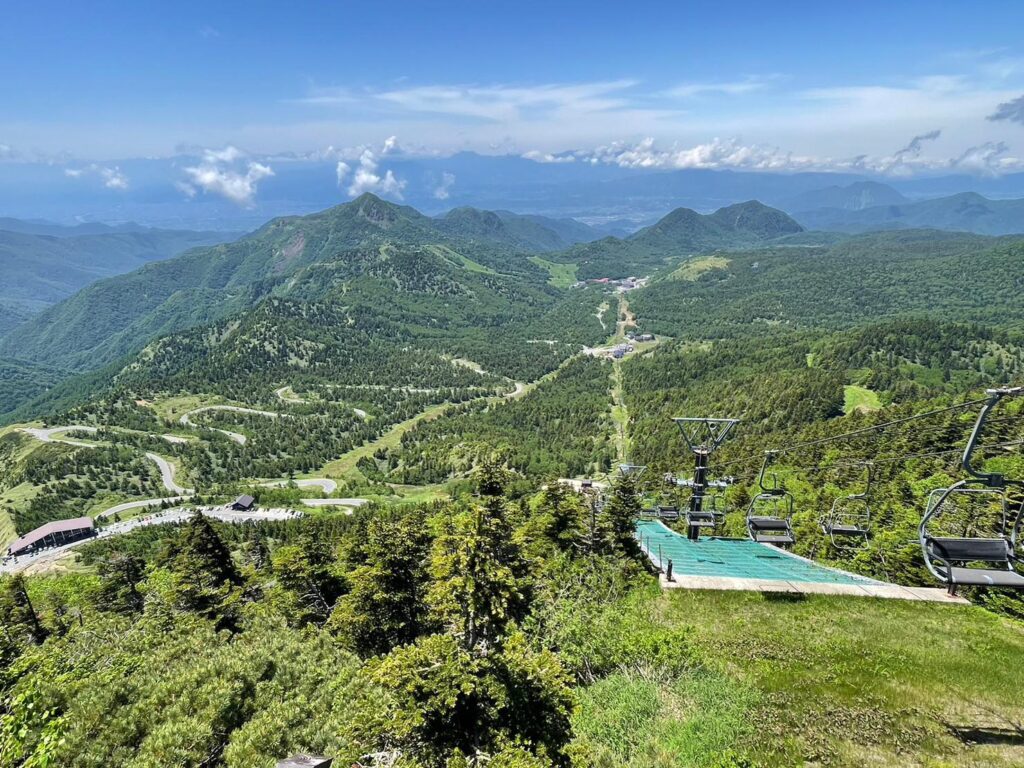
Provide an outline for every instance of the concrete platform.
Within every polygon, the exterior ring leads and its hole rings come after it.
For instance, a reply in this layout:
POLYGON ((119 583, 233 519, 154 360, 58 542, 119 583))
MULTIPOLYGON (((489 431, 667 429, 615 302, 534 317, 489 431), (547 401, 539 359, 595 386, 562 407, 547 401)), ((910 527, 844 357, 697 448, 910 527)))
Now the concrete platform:
POLYGON ((810 595, 838 595, 959 604, 970 604, 961 597, 950 597, 945 589, 901 586, 880 581, 822 564, 780 548, 743 539, 704 537, 694 542, 658 521, 640 520, 636 525, 637 538, 653 565, 661 572, 660 585, 666 589, 745 591, 810 595), (671 562, 673 578, 670 582, 664 574, 671 562))
POLYGON ((888 584, 845 584, 739 578, 735 577, 721 577, 674 575, 672 582, 662 573, 659 578, 662 589, 679 589, 721 591, 743 591, 813 595, 834 595, 933 602, 953 604, 970 605, 969 601, 961 597, 950 597, 944 589, 912 587, 888 584))

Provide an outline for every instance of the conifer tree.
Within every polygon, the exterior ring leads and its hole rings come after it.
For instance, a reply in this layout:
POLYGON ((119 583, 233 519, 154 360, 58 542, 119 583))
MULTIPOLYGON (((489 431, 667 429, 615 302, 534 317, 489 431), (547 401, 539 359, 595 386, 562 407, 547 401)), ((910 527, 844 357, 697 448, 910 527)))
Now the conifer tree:
POLYGON ((235 621, 234 610, 238 600, 241 577, 233 562, 228 548, 204 515, 196 513, 183 528, 177 543, 177 551, 171 557, 169 566, 174 576, 173 597, 180 609, 202 615, 217 621, 219 626, 232 627, 235 621))
POLYGON ((23 574, 17 573, 4 580, 0 595, 0 618, 5 636, 15 643, 25 642, 40 644, 46 639, 49 633, 39 620, 27 591, 23 574))
POLYGON ((469 650, 485 650, 499 641, 509 623, 521 617, 527 605, 526 563, 513 539, 513 532, 506 515, 506 500, 501 496, 506 472, 494 462, 486 462, 478 474, 479 502, 459 505, 451 514, 449 523, 434 543, 429 570, 433 582, 426 598, 440 623, 469 650))
POLYGON ((126 615, 141 613, 145 599, 136 586, 144 578, 145 564, 142 559, 130 554, 115 554, 108 559, 100 562, 97 568, 101 582, 98 606, 103 610, 126 615))

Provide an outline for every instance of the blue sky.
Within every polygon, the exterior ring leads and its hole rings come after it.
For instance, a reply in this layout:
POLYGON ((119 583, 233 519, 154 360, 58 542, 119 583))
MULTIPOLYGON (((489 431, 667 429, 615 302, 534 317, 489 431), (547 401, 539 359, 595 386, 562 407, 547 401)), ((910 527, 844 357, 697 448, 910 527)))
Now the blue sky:
POLYGON ((359 173, 368 150, 371 174, 383 178, 379 160, 387 151, 428 154, 461 150, 522 154, 544 161, 590 161, 642 167, 726 167, 787 170, 811 168, 868 170, 899 175, 938 169, 999 173, 1024 167, 1024 90, 1024 3, 1018 2, 633 2, 245 2, 13 2, 4 4, 0 38, 0 157, 27 159, 71 158, 80 176, 92 175, 116 189, 109 163, 121 159, 239 148, 230 158, 211 156, 210 167, 232 166, 243 175, 255 162, 268 169, 281 153, 309 154, 346 164, 350 180, 359 173))

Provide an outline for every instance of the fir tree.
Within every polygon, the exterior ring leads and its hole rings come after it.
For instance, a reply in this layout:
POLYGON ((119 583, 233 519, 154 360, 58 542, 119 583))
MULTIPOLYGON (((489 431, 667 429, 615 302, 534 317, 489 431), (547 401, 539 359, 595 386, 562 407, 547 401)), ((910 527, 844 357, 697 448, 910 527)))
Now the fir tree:
POLYGON ((128 554, 116 554, 108 559, 100 562, 97 569, 101 582, 98 606, 101 610, 127 615, 141 613, 143 609, 144 599, 137 587, 144 577, 145 563, 141 558, 128 554))

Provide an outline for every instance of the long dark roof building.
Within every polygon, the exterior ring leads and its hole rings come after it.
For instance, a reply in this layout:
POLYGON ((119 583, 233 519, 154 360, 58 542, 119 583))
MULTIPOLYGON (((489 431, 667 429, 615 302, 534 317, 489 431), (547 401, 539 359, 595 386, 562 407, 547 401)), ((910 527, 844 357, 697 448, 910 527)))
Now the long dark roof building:
POLYGON ((90 516, 71 519, 49 522, 28 533, 11 543, 8 548, 8 553, 12 555, 22 554, 42 546, 52 546, 71 542, 92 534, 95 528, 94 520, 90 516))

